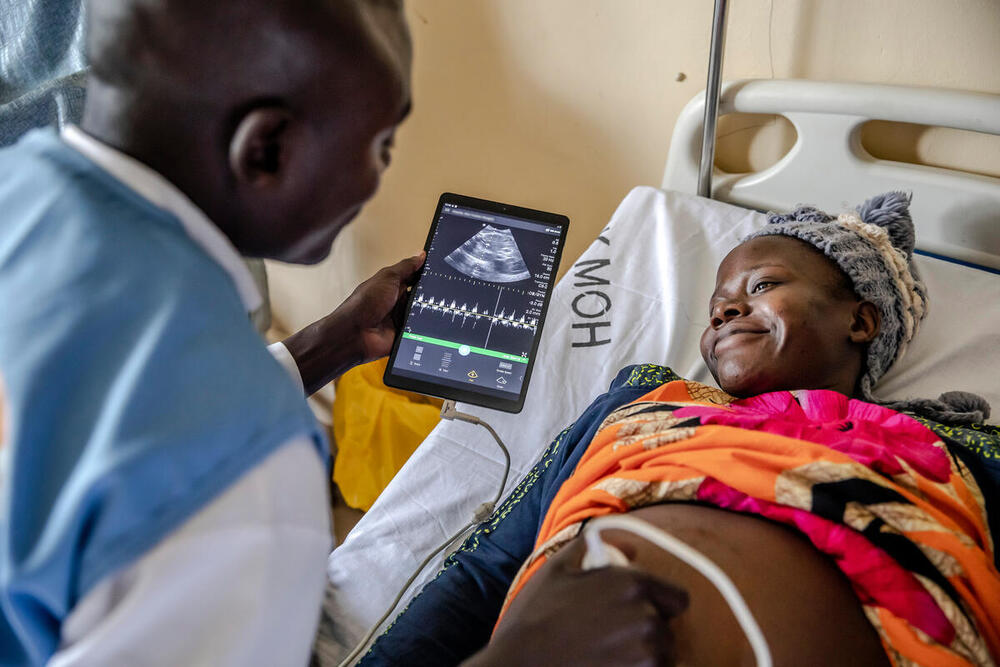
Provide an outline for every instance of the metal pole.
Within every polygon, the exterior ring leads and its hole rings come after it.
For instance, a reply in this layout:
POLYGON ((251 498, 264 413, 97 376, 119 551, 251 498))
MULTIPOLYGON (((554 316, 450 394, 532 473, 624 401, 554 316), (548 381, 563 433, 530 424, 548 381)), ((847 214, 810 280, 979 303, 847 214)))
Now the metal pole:
POLYGON ((726 25, 727 0, 715 0, 707 84, 705 94, 705 103, 704 126, 698 187, 698 195, 711 198, 711 181, 714 163, 716 133, 726 25))

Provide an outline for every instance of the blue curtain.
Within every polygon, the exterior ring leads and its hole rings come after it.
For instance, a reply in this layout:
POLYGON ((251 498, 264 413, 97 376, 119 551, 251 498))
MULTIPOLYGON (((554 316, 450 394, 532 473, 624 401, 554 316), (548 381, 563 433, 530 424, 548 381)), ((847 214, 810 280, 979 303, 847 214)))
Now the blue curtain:
MULTIPOLYGON (((0 147, 12 144, 32 128, 79 123, 82 116, 87 70, 84 54, 84 0, 0 0, 0 147)), ((270 327, 271 319, 265 267, 261 260, 246 260, 264 297, 264 305, 251 315, 255 325, 262 333, 270 327)))
POLYGON ((27 131, 36 127, 78 122, 82 112, 85 88, 86 68, 83 37, 84 25, 83 0, 0 0, 0 146, 11 144, 27 131))

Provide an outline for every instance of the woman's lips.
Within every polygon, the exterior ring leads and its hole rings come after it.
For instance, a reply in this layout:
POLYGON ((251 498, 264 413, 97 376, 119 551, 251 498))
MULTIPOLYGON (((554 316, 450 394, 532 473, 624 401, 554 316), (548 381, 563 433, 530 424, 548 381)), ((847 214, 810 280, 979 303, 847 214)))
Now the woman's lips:
POLYGON ((741 344, 749 338, 769 333, 765 330, 736 329, 736 330, 723 332, 716 340, 713 351, 718 351, 720 347, 724 348, 741 344))

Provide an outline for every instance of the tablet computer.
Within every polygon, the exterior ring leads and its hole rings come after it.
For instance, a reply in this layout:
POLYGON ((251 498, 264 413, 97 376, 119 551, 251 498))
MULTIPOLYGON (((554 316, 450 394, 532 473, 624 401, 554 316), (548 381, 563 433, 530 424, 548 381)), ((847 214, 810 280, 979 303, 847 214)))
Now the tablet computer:
POLYGON ((570 220, 564 216, 445 192, 439 201, 425 246, 427 256, 419 277, 412 287, 402 323, 395 339, 384 377, 385 385, 509 412, 519 412, 523 405, 570 220))

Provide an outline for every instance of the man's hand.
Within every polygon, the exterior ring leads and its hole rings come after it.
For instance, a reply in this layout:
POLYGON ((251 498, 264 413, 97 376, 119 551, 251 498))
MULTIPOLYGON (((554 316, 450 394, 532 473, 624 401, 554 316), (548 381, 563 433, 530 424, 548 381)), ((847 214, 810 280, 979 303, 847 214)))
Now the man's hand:
POLYGON ((295 360, 308 396, 355 365, 381 358, 389 353, 402 315, 407 287, 413 283, 426 255, 422 250, 419 254, 382 269, 355 289, 353 293, 335 310, 327 316, 282 341, 295 360))
POLYGON ((511 605, 488 646, 464 663, 462 667, 481 667, 505 665, 558 665, 624 667, 674 665, 674 641, 669 621, 688 607, 688 593, 659 579, 634 569, 615 567, 586 571, 578 569, 584 550, 583 539, 577 539, 532 578, 511 605))
POLYGON ((343 316, 349 318, 356 330, 361 351, 361 364, 389 355, 398 326, 401 325, 402 310, 405 306, 406 289, 412 284, 424 262, 427 253, 421 251, 418 255, 403 260, 391 266, 381 269, 372 277, 357 287, 354 291, 332 315, 339 315, 343 310, 343 316))

